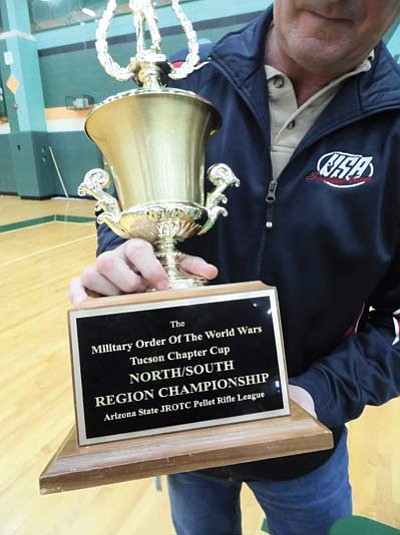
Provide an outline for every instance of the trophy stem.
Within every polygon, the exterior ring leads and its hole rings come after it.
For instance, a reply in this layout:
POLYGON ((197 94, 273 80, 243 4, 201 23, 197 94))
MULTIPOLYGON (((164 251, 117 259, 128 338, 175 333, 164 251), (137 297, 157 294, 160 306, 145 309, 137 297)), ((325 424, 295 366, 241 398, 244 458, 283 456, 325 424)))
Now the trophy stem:
POLYGON ((156 243, 155 244, 155 252, 156 256, 167 273, 169 281, 169 289, 185 289, 203 286, 208 282, 205 278, 187 273, 181 268, 180 263, 184 255, 175 248, 175 240, 172 238, 164 238, 156 243))

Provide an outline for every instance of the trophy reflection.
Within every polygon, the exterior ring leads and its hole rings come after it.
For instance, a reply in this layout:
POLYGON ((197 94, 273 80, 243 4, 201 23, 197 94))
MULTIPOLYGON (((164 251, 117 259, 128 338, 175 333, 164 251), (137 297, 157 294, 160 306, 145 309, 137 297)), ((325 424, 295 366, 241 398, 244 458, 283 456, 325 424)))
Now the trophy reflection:
POLYGON ((182 11, 178 0, 172 0, 172 7, 186 34, 188 41, 188 54, 184 63, 176 69, 161 51, 161 41, 153 2, 149 0, 131 0, 129 5, 134 17, 137 41, 137 52, 127 67, 120 67, 108 54, 107 31, 116 7, 116 0, 110 0, 99 24, 96 46, 100 62, 108 74, 122 81, 133 79, 140 87, 110 97, 96 107, 89 115, 84 126, 87 136, 98 145, 108 163, 118 200, 104 190, 111 184, 110 175, 102 169, 94 169, 88 172, 78 190, 79 196, 89 194, 97 199, 97 206, 103 210, 97 222, 107 224, 114 232, 125 238, 142 238, 153 244, 156 255, 167 272, 171 289, 196 287, 205 284, 205 279, 185 273, 180 267, 181 254, 176 248, 176 244, 190 237, 206 233, 214 224, 218 217, 228 215, 223 205, 228 201, 223 192, 228 185, 239 186, 239 181, 226 164, 216 164, 205 172, 205 150, 209 138, 218 132, 221 125, 221 115, 211 103, 192 92, 166 87, 167 80, 184 78, 194 70, 199 60, 196 35, 190 22, 182 11), (216 187, 205 196, 204 176, 216 187), (146 24, 150 32, 151 44, 147 49, 144 34, 146 24))

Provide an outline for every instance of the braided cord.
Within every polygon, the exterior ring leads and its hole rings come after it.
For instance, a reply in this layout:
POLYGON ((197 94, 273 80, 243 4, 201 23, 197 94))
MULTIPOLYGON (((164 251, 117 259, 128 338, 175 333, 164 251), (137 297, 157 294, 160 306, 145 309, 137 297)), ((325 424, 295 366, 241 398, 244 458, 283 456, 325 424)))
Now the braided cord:
POLYGON ((179 0, 171 0, 172 8, 184 31, 188 40, 188 46, 189 52, 184 63, 178 68, 173 70, 169 75, 170 78, 175 79, 181 79, 192 73, 199 61, 199 46, 196 33, 192 24, 183 11, 179 3, 179 0))
POLYGON ((98 54, 98 58, 106 73, 120 81, 127 81, 132 78, 133 74, 129 67, 122 67, 116 62, 112 58, 108 52, 107 33, 115 10, 117 5, 115 0, 109 0, 107 6, 99 23, 96 33, 96 49, 98 54))
MULTIPOLYGON (((133 75, 132 61, 127 67, 122 67, 116 62, 112 58, 108 52, 107 33, 117 5, 116 0, 108 0, 107 6, 99 22, 96 34, 96 48, 99 62, 103 67, 106 73, 120 81, 127 81, 131 79, 133 75)), ((188 42, 188 47, 189 51, 185 61, 180 67, 173 69, 169 76, 171 79, 180 79, 184 78, 194 70, 199 61, 199 45, 197 40, 197 36, 192 24, 183 11, 178 0, 171 0, 172 8, 186 35, 188 42)))

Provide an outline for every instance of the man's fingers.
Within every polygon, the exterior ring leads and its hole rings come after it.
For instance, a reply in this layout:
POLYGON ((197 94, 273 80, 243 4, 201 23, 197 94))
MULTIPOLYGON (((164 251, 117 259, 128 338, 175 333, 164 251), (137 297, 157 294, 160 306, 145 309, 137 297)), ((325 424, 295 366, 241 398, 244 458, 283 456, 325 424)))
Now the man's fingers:
MULTIPOLYGON (((106 252, 99 256, 96 261, 96 271, 111 285, 118 290, 118 293, 132 293, 144 291, 146 289, 146 285, 141 276, 134 271, 127 263, 123 255, 117 254, 113 252, 106 252)), ((112 295, 108 291, 106 295, 112 295)))
POLYGON ((140 273, 141 277, 146 280, 149 286, 158 290, 168 289, 168 277, 163 267, 155 256, 153 248, 148 242, 138 239, 127 241, 121 248, 120 251, 124 256, 124 260, 130 263, 138 273, 140 273))
MULTIPOLYGON (((142 239, 131 239, 113 251, 105 252, 98 257, 95 265, 85 269, 79 277, 72 280, 70 286, 70 299, 73 305, 77 305, 88 298, 91 291, 100 295, 107 296, 118 295, 122 293, 133 293, 146 291, 148 287, 160 290, 168 289, 169 285, 168 277, 166 272, 155 255, 152 245, 142 239)), ((184 255, 181 261, 181 268, 188 273, 203 277, 209 280, 214 279, 218 273, 217 268, 199 257, 188 256, 184 255)))
POLYGON ((122 293, 122 292, 118 286, 114 284, 109 280, 103 274, 99 273, 95 266, 92 266, 85 269, 82 273, 80 277, 84 288, 91 291, 101 295, 108 296, 118 295, 122 293))
POLYGON ((88 297, 80 277, 76 277, 70 281, 69 290, 69 299, 71 303, 75 306, 86 300, 88 297))
POLYGON ((213 265, 208 263, 202 258, 188 255, 185 255, 181 261, 180 265, 186 272, 206 278, 208 280, 214 279, 218 275, 218 271, 217 267, 213 265))

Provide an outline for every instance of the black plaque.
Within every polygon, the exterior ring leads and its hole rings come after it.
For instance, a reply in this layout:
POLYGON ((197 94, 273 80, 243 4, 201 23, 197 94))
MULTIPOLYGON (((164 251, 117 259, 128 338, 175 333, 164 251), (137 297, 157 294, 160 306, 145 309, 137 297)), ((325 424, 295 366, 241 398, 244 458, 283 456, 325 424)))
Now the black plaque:
POLYGON ((76 409, 79 444, 83 445, 174 431, 285 415, 289 413, 286 373, 275 290, 267 289, 244 295, 219 295, 101 309, 71 311, 70 320, 76 409))

